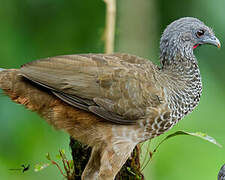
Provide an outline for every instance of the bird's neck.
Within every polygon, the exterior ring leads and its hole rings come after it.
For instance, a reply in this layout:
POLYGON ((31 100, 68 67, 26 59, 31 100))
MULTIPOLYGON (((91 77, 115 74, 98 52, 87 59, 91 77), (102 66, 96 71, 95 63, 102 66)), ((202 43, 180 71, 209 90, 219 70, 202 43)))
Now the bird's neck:
POLYGON ((171 63, 165 64, 164 65, 161 70, 164 82, 166 83, 165 92, 169 106, 172 112, 173 120, 174 118, 175 123, 179 120, 185 115, 192 111, 194 108, 198 103, 199 102, 202 90, 202 86, 199 67, 198 66, 196 58, 194 56, 192 57, 187 59, 186 57, 175 59, 171 63))

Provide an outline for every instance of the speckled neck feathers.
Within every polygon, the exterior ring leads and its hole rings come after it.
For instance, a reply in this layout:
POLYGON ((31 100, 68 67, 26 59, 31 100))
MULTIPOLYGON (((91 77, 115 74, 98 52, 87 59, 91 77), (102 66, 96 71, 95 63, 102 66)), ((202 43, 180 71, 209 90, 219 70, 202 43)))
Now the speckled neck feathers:
POLYGON ((180 59, 180 60, 177 64, 176 60, 175 62, 167 66, 163 66, 165 67, 160 71, 162 71, 164 75, 163 77, 167 83, 165 84, 167 84, 164 90, 167 97, 167 100, 170 108, 172 112, 172 121, 175 123, 190 112, 196 107, 199 102, 202 91, 202 84, 201 80, 200 71, 198 67, 197 62, 195 59, 189 60, 191 59, 180 59))

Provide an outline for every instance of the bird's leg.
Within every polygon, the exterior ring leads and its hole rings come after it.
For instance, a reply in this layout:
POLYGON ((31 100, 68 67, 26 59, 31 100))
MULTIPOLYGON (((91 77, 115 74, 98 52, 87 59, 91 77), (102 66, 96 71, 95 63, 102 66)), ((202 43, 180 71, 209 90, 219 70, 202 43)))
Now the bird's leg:
POLYGON ((114 180, 115 177, 124 164, 131 154, 133 150, 133 149, 136 145, 136 143, 126 142, 122 143, 121 143, 114 145, 116 146, 108 146, 102 151, 101 158, 101 164, 98 176, 98 180, 114 180))
POLYGON ((97 180, 97 178, 100 166, 100 156, 101 152, 99 148, 99 147, 96 146, 92 148, 92 150, 90 158, 82 174, 82 178, 80 179, 85 180, 97 180))

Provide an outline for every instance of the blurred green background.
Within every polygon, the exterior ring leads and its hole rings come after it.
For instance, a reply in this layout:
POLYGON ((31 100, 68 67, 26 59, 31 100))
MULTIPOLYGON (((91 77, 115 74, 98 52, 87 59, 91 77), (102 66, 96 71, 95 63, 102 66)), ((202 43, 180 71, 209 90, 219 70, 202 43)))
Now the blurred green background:
MULTIPOLYGON (((204 88, 202 97, 199 105, 192 114, 187 117, 167 133, 153 140, 153 144, 174 131, 182 129, 191 132, 205 132, 218 140, 224 147, 220 148, 200 139, 186 136, 176 137, 165 142, 159 149, 156 155, 144 171, 147 180, 182 180, 199 179, 209 180, 216 179, 219 169, 225 162, 225 68, 225 54, 224 47, 225 19, 224 14, 225 0, 214 1, 208 0, 175 0, 171 1, 159 0, 118 0, 117 8, 116 51, 131 53, 148 58, 157 63, 159 55, 159 40, 164 28, 175 19, 186 16, 197 17, 213 28, 222 45, 220 50, 210 46, 202 46, 196 50, 195 54, 199 61, 204 88)), ((88 53, 102 53, 104 49, 105 3, 101 0, 0 0, 0 68, 17 68, 22 64, 40 58, 65 54, 88 53)), ((30 180, 51 179, 59 180, 63 178, 54 166, 37 173, 33 171, 34 165, 40 162, 46 162, 45 153, 50 152, 53 156, 57 154, 59 149, 65 149, 70 158, 69 141, 69 136, 63 132, 55 130, 35 114, 12 102, 6 96, 0 95, 0 179, 30 180), (12 168, 19 168, 21 164, 30 164, 32 169, 25 173, 8 170, 12 168)))

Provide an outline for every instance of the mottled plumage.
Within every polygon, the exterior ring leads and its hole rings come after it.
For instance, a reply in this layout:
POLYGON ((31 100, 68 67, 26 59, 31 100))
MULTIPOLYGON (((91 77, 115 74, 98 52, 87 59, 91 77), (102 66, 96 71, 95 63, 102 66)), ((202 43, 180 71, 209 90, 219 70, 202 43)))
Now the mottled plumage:
POLYGON ((159 67, 146 59, 127 54, 92 54, 70 55, 60 56, 38 60, 24 65, 19 69, 0 70, 0 87, 16 102, 24 105, 29 109, 36 112, 49 122, 50 124, 59 129, 63 129, 76 139, 93 147, 92 154, 88 164, 82 176, 83 179, 112 180, 125 162, 135 146, 139 143, 152 138, 161 134, 173 127, 180 119, 193 110, 200 100, 202 89, 201 79, 197 61, 193 53, 193 49, 199 45, 208 43, 220 47, 219 41, 215 36, 211 29, 206 26, 199 20, 195 18, 181 18, 168 26, 164 32, 161 39, 160 46, 161 55, 160 56, 162 66, 159 67))
POLYGON ((218 180, 225 180, 225 163, 221 168, 218 174, 218 180))

